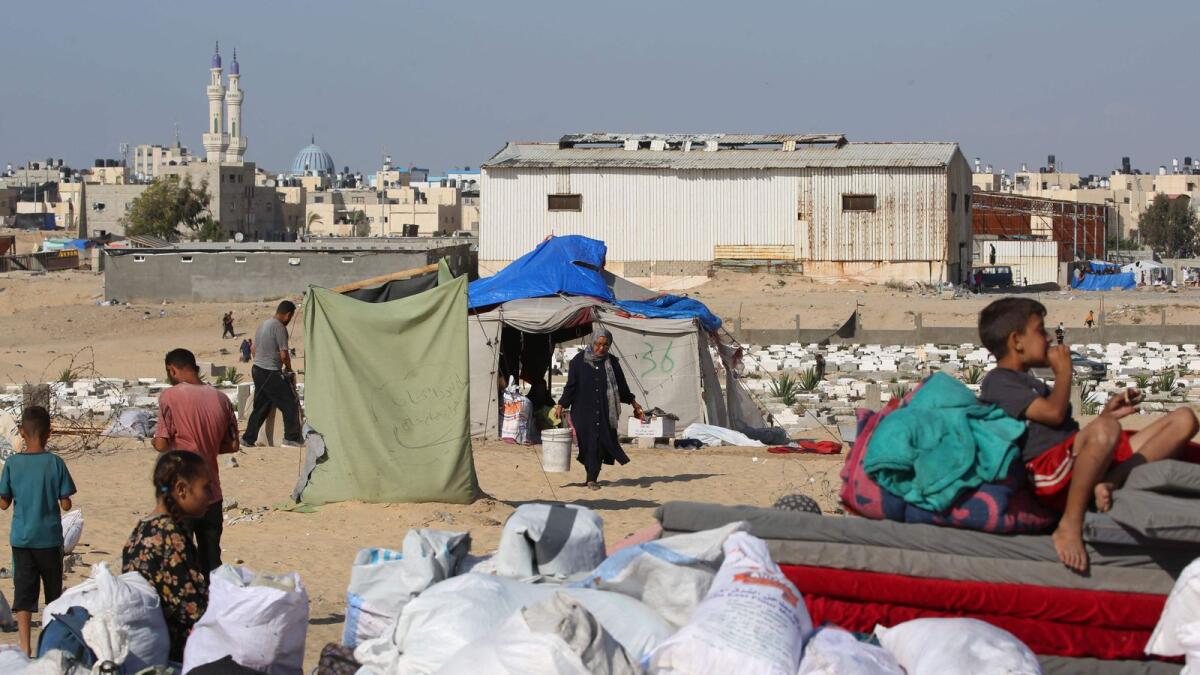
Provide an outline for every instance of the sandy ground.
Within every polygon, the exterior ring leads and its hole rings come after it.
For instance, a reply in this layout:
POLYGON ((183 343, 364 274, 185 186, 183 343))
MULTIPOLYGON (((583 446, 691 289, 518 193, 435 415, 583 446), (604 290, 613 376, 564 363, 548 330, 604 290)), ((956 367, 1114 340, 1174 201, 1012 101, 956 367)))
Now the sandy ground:
MULTIPOLYGON (((564 501, 593 508, 604 518, 606 539, 610 544, 654 522, 653 510, 665 501, 701 500, 734 504, 768 505, 784 494, 802 492, 818 497, 824 508, 831 509, 841 458, 778 456, 753 449, 688 451, 628 449, 632 460, 627 466, 604 469, 600 492, 585 489, 582 469, 576 465, 569 474, 544 474, 540 468, 538 449, 494 443, 475 445, 474 456, 481 487, 490 497, 465 506, 442 504, 388 505, 345 503, 322 506, 316 513, 302 514, 273 509, 288 504, 300 457, 294 448, 253 448, 238 454, 238 468, 222 468, 221 477, 226 499, 254 512, 264 508, 261 519, 226 526, 223 538, 224 560, 271 572, 298 571, 311 601, 306 663, 313 667, 322 645, 340 640, 351 561, 360 546, 398 547, 409 528, 420 527, 471 532, 473 553, 494 551, 505 519, 519 504, 534 501, 564 501)), ((89 565, 104 560, 119 566, 122 547, 138 519, 153 509, 154 495, 149 482, 155 451, 136 442, 123 442, 86 456, 67 458, 79 491, 74 503, 85 513, 85 530, 77 551, 89 565)), ((86 566, 68 573, 67 587, 87 578, 86 566)), ((11 516, 0 514, 0 538, 7 542, 11 516)), ((12 580, 0 580, 0 591, 12 598, 12 580)), ((0 643, 15 642, 15 633, 0 634, 0 643)))
MULTIPOLYGON (((226 497, 261 518, 226 526, 224 559, 267 572, 298 571, 312 599, 307 654, 312 667, 322 645, 340 638, 350 563, 360 546, 398 547, 409 527, 428 527, 471 532, 475 554, 495 549, 504 519, 522 502, 555 500, 587 505, 604 517, 609 544, 652 523, 654 508, 670 500, 700 500, 731 504, 768 505, 783 494, 808 493, 832 512, 842 457, 767 455, 762 449, 650 450, 627 448, 633 462, 624 467, 605 468, 601 492, 586 491, 578 465, 568 474, 544 474, 535 449, 490 443, 475 445, 474 456, 481 487, 490 497, 467 506, 436 504, 402 505, 334 504, 307 515, 275 509, 287 504, 299 464, 298 450, 278 448, 250 448, 238 456, 239 466, 221 471, 226 497)), ((101 307, 102 279, 96 274, 75 272, 50 275, 0 274, 0 384, 55 379, 71 359, 82 376, 162 377, 162 354, 181 345, 195 351, 200 359, 226 365, 235 364, 238 340, 221 340, 220 315, 232 309, 239 332, 248 331, 270 313, 274 303, 180 304, 101 307)), ((863 322, 872 327, 903 326, 907 311, 925 311, 927 320, 966 324, 986 301, 941 299, 877 287, 816 285, 793 278, 726 273, 698 288, 697 296, 728 319, 741 315, 747 327, 786 325, 800 312, 808 325, 841 322, 857 302, 863 303, 863 322)), ((149 477, 155 455, 149 447, 131 441, 108 442, 95 451, 66 458, 80 490, 75 503, 85 511, 86 527, 78 550, 88 565, 105 559, 118 565, 122 546, 137 520, 154 507, 149 477)), ((1167 295, 1134 293, 1121 300, 1149 305, 1171 303, 1171 320, 1200 320, 1200 292, 1167 295)), ((1083 318, 1085 303, 1049 294, 1052 310, 1083 318)), ((86 578, 86 565, 69 573, 68 587, 86 578)), ((0 513, 0 538, 6 538, 12 515, 0 513)), ((302 328, 293 327, 293 344, 303 353, 302 328)), ((0 580, 0 590, 11 598, 12 580, 0 580)), ((0 642, 15 642, 15 633, 0 634, 0 642)), ((1148 424, 1153 418, 1139 415, 1131 424, 1148 424)))
MULTIPOLYGON (((690 296, 701 300, 726 321, 734 322, 741 316, 743 328, 775 329, 795 327, 797 314, 803 327, 840 327, 858 305, 863 329, 904 329, 914 327, 914 314, 922 314, 925 326, 976 326, 979 310, 1004 293, 988 293, 977 297, 943 299, 939 293, 897 290, 883 286, 846 282, 830 285, 817 282, 795 275, 745 273, 720 270, 712 280, 685 292, 690 296)), ((1099 314, 1103 306, 1109 325, 1158 324, 1165 308, 1169 324, 1200 324, 1200 289, 1190 288, 1169 292, 1165 289, 1148 288, 1116 293, 1092 293, 1057 291, 1028 294, 1048 306, 1048 323, 1062 321, 1068 327, 1082 327, 1089 309, 1099 314)))

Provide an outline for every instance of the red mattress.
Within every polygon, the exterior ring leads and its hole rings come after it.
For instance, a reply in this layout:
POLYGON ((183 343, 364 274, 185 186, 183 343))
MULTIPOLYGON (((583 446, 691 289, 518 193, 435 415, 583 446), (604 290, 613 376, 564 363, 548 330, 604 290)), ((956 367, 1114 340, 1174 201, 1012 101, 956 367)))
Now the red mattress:
POLYGON ((1029 585, 936 579, 818 567, 783 565, 782 569, 804 595, 814 624, 831 623, 852 631, 871 632, 876 624, 891 626, 915 618, 959 616, 977 618, 1010 631, 1038 654, 1109 659, 1144 659, 1144 647, 1163 609, 1165 595, 1062 589, 1029 585))

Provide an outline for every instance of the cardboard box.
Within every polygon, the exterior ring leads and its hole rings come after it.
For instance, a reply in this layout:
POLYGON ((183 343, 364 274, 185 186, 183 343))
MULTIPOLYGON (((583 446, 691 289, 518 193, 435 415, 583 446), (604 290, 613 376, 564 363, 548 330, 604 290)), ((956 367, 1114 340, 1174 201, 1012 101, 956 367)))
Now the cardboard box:
POLYGON ((675 435, 675 420, 668 418, 659 417, 653 418, 644 424, 634 417, 630 417, 628 423, 628 435, 635 438, 641 437, 656 438, 673 438, 675 435))

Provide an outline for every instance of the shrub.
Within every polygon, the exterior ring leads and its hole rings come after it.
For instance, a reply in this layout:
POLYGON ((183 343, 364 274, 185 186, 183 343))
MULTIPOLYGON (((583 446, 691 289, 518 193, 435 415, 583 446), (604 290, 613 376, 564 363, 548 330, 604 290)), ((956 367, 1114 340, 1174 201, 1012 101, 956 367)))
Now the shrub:
POLYGON ((908 395, 912 390, 912 386, 908 383, 898 383, 900 384, 895 384, 890 387, 890 392, 894 398, 902 398, 908 395))
POLYGON ((1166 371, 1159 374, 1153 385, 1153 390, 1162 393, 1172 393, 1177 377, 1174 371, 1166 371))
POLYGON ((817 389, 821 381, 816 369, 807 369, 799 376, 798 385, 804 392, 811 392, 817 389))
POLYGON ((68 386, 72 385, 78 377, 76 373, 69 367, 62 369, 57 381, 68 386))
POLYGON ((1139 374, 1134 376, 1134 380, 1138 389, 1144 391, 1146 391, 1150 386, 1151 380, 1151 376, 1146 374, 1139 374))
POLYGON ((983 378, 984 370, 982 366, 969 366, 962 374, 962 380, 968 384, 979 384, 983 378))
POLYGON ((1095 390, 1095 384, 1091 382, 1086 382, 1081 385, 1081 403, 1080 414, 1089 416, 1098 415, 1100 408, 1100 404, 1096 401, 1089 399, 1095 390))
POLYGON ((220 382, 229 385, 235 385, 241 383, 245 377, 242 374, 238 372, 237 368, 233 366, 228 366, 225 370, 224 374, 220 382))
POLYGON ((790 406, 796 403, 796 395, 798 391, 798 382, 791 374, 783 374, 778 377, 772 377, 770 387, 770 391, 773 396, 779 399, 786 405, 790 406))

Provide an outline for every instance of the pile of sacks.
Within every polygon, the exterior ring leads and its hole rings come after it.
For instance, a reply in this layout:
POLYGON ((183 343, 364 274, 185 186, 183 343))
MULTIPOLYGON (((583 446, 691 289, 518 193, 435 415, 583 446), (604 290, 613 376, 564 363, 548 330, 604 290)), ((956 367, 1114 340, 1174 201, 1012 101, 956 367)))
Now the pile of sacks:
POLYGON ((208 608, 195 626, 186 645, 182 667, 168 662, 170 642, 157 591, 136 571, 115 576, 104 562, 94 565, 90 578, 69 590, 42 610, 43 630, 34 662, 16 650, 0 651, 0 673, 85 675, 102 671, 122 674, 180 672, 212 673, 251 672, 285 675, 302 673, 309 609, 307 595, 296 574, 277 576, 256 573, 246 568, 226 565, 212 572, 208 608))
POLYGON ((1037 660, 1027 647, 1009 633, 972 619, 922 619, 875 631, 881 647, 868 644, 833 626, 814 630, 802 596, 771 558, 766 543, 746 532, 745 523, 633 544, 605 557, 602 522, 596 514, 583 507, 535 504, 520 506, 506 524, 497 553, 487 560, 469 559, 465 534, 413 529, 406 537, 402 551, 363 550, 356 559, 348 599, 345 645, 352 646, 362 675, 445 674, 602 675, 727 675, 735 672, 762 675, 894 675, 936 673, 1040 673, 1037 660))

